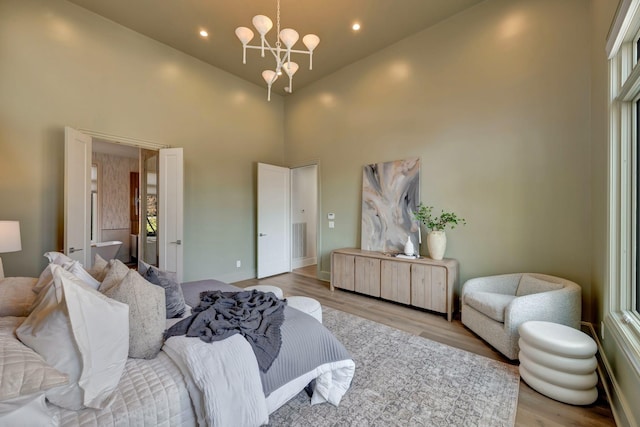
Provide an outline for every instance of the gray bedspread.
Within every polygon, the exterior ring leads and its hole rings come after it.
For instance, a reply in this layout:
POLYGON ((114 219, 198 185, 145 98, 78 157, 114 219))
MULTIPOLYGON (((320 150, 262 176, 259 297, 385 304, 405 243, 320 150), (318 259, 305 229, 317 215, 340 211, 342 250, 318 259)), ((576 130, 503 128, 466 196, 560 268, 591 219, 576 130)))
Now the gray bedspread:
MULTIPOLYGON (((284 309, 284 321, 281 327, 282 344, 278 355, 274 360, 270 368, 265 372, 260 372, 263 390, 266 398, 274 391, 290 381, 327 363, 351 359, 350 355, 341 343, 319 322, 307 314, 286 305, 284 309)), ((202 291, 216 290, 236 292, 243 289, 215 280, 202 280, 182 284, 183 291, 186 303, 192 307, 197 306, 200 300, 199 296, 202 291)))
POLYGON ((266 373, 281 349, 281 333, 280 328, 284 320, 283 311, 287 303, 277 298, 272 294, 255 291, 244 291, 224 292, 216 289, 215 291, 205 291, 200 294, 200 303, 192 310, 193 314, 170 327, 164 334, 165 339, 173 336, 182 335, 189 337, 197 337, 203 341, 209 343, 222 340, 237 334, 242 335, 251 346, 261 371, 266 373))

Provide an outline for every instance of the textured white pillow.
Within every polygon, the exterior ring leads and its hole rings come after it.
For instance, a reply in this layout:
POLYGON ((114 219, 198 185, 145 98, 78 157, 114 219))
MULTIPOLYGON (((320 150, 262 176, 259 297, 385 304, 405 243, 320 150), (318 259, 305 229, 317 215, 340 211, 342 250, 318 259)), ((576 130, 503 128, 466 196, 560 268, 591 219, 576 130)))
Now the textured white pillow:
POLYGON ((99 282, 103 281, 108 271, 108 262, 102 258, 99 254, 95 254, 93 266, 88 270, 89 274, 99 282))
POLYGON ((108 266, 108 270, 105 277, 100 286, 99 289, 100 292, 104 293, 110 288, 120 283, 130 270, 126 265, 119 260, 115 259, 109 261, 108 266))
POLYGON ((128 347, 128 307, 124 304, 111 300, 88 286, 82 281, 58 265, 52 264, 51 269, 54 280, 52 284, 43 289, 29 317, 17 328, 16 333, 20 340, 41 355, 46 362, 69 377, 70 384, 47 390, 46 395, 49 401, 67 409, 78 410, 85 406, 93 408, 104 408, 120 379, 127 359, 128 347))
POLYGON ((9 277, 0 280, 0 316, 9 316, 26 317, 29 313, 36 296, 32 290, 38 279, 33 278, 19 277, 9 277))
POLYGON ((129 270, 123 280, 108 289, 104 295, 129 305, 129 357, 148 359, 155 358, 163 345, 163 335, 166 324, 165 292, 163 288, 150 283, 143 278, 134 270, 129 270))

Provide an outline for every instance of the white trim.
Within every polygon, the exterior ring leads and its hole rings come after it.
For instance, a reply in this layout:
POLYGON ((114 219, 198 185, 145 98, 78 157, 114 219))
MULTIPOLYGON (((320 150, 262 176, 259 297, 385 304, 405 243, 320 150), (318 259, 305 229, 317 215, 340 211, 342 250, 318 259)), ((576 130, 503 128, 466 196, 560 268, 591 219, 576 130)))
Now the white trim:
POLYGON ((150 150, 158 151, 161 149, 170 148, 172 146, 156 142, 123 136, 119 136, 101 132, 88 129, 77 129, 80 131, 93 137, 106 140, 113 143, 121 144, 135 147, 144 148, 150 150))
POLYGON ((633 21, 636 11, 640 5, 640 0, 622 0, 620 3, 610 30, 606 45, 606 50, 608 59, 611 59, 619 50, 628 33, 633 21))
MULTIPOLYGON (((630 423, 630 419, 632 412, 629 408, 629 404, 622 391, 618 382, 615 377, 610 363, 607 358, 601 342, 592 324, 584 321, 580 324, 589 330, 589 334, 596 343, 600 359, 598 360, 597 371, 599 376, 613 415, 616 425, 638 425, 630 423), (622 413, 618 413, 616 405, 613 404, 614 400, 619 401, 622 408, 622 413), (614 390, 609 387, 610 383, 614 390)), ((615 342, 620 342, 613 334, 615 342)))

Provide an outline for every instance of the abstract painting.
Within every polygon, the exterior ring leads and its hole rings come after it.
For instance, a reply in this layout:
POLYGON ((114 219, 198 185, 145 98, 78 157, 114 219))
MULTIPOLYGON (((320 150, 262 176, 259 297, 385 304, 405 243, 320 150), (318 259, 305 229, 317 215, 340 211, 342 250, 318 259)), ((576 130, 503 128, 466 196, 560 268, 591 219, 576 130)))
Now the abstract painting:
POLYGON ((418 223, 413 218, 412 214, 417 208, 419 201, 420 158, 411 158, 410 159, 372 164, 364 166, 363 181, 361 249, 389 253, 403 253, 409 235, 417 253, 419 250, 419 230, 418 223))

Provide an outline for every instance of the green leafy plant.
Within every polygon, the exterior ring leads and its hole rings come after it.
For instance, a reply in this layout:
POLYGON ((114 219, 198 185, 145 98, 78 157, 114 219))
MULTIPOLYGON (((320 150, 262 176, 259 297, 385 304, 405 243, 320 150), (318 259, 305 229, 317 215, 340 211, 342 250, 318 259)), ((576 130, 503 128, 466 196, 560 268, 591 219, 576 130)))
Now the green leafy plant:
POLYGON ((435 216, 432 214, 433 206, 425 206, 421 203, 417 206, 417 211, 413 213, 413 217, 424 224, 429 230, 436 231, 443 231, 449 225, 453 230, 457 224, 466 225, 466 219, 459 217, 453 212, 444 212, 444 209, 439 216, 435 216))

